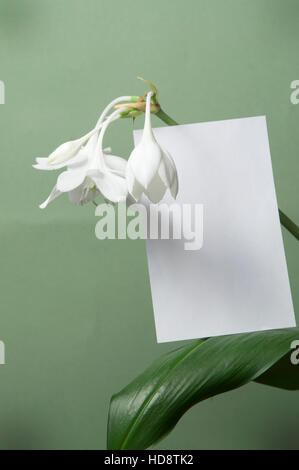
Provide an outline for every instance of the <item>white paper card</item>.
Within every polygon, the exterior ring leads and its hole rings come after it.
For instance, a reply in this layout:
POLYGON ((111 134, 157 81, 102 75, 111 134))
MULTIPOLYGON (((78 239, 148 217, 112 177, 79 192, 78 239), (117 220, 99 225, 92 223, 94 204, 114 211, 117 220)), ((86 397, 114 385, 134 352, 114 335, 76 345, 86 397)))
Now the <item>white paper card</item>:
MULTIPOLYGON (((176 164, 179 177, 179 193, 177 199, 178 204, 203 204, 203 247, 198 251, 184 251, 184 240, 147 240, 147 252, 157 337, 158 342, 164 342, 296 326, 277 206, 265 116, 157 128, 153 131, 160 145, 169 151, 176 164)), ((139 141, 142 131, 134 131, 135 144, 139 141)), ((174 203, 170 196, 166 196, 163 202, 174 203)))

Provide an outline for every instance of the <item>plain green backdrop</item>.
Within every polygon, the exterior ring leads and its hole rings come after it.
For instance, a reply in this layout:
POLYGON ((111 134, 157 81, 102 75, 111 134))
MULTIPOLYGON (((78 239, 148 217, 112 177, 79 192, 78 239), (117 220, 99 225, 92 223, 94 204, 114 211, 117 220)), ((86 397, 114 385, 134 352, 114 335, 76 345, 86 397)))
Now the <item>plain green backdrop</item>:
MULTIPOLYGON (((1 244, 1 294, 0 339, 5 342, 7 364, 0 366, 0 445, 1 449, 18 448, 84 449, 105 448, 107 415, 110 396, 121 389, 155 358, 178 344, 157 345, 156 341, 144 243, 140 241, 98 241, 93 233, 96 221, 93 206, 73 207, 63 196, 42 212, 38 207, 52 188, 57 174, 34 171, 31 166, 35 157, 46 156, 60 143, 84 134, 93 126, 102 108, 117 95, 143 93, 147 87, 135 77, 141 75, 158 85, 162 107, 180 124, 265 114, 267 118, 277 196, 281 209, 298 222, 298 186, 299 107, 290 103, 290 81, 299 79, 298 44, 299 1, 292 0, 0 0, 0 78, 6 84, 6 103, 0 106, 1 195, 0 200, 1 244)), ((238 390, 201 403, 185 415, 176 428, 157 448, 172 449, 253 449, 298 448, 299 393, 282 391, 251 383, 238 390)), ((132 147, 132 122, 127 120, 114 124, 105 142, 117 154, 127 157, 132 147)), ((295 309, 299 308, 298 268, 299 254, 297 241, 283 229, 283 234, 295 309)), ((141 128, 144 119, 138 118, 134 125, 141 128)), ((157 118, 153 118, 153 125, 161 125, 157 118)))

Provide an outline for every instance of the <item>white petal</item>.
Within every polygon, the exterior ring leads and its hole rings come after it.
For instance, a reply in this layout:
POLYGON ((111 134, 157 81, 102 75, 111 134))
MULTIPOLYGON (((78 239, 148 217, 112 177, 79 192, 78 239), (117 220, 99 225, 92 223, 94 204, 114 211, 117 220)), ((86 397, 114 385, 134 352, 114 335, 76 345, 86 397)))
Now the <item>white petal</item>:
POLYGON ((48 198, 41 204, 38 206, 42 209, 46 208, 48 204, 58 197, 61 193, 62 195, 61 191, 58 190, 56 186, 55 185, 51 192, 48 198))
POLYGON ((162 180, 166 186, 166 187, 170 188, 171 193, 174 198, 176 198, 178 190, 178 180, 176 167, 174 162, 172 158, 168 152, 167 151, 163 151, 163 158, 160 165, 159 170, 159 175, 162 180))
POLYGON ((77 166, 86 162, 88 157, 87 153, 86 152, 84 147, 83 149, 79 151, 77 155, 71 159, 67 161, 55 165, 53 164, 49 164, 49 162, 48 158, 36 158, 37 163, 32 166, 36 169, 50 171, 60 169, 66 166, 70 167, 74 165, 75 166, 77 166))
POLYGON ((137 201, 141 198, 142 194, 144 191, 144 189, 136 179, 132 171, 130 163, 128 162, 126 169, 126 179, 128 190, 132 197, 137 201))
POLYGON ((83 148, 75 157, 70 160, 66 162, 68 170, 69 169, 75 169, 81 167, 86 166, 88 162, 88 154, 86 150, 86 148, 83 148))
POLYGON ((67 192, 72 190, 79 186, 84 180, 86 175, 86 170, 84 166, 82 170, 82 168, 75 170, 70 169, 60 174, 57 180, 57 189, 61 191, 62 192, 67 192))
POLYGON ((125 176, 127 161, 123 158, 116 156, 112 155, 108 155, 104 153, 104 159, 105 163, 108 167, 108 168, 112 170, 121 176, 125 176))
POLYGON ((88 173, 90 177, 94 182, 99 190, 103 195, 107 199, 113 202, 118 202, 125 201, 128 193, 127 188, 126 180, 119 176, 109 172, 99 172, 101 171, 93 172, 88 173))
POLYGON ((160 165, 162 156, 162 152, 159 146, 153 139, 148 138, 142 140, 138 145, 132 152, 129 158, 128 162, 130 162, 131 167, 135 177, 141 185, 145 188, 147 188, 151 182, 157 172, 160 165))
POLYGON ((33 166, 33 168, 43 170, 52 171, 50 170, 55 170, 61 167, 60 165, 49 165, 48 162, 48 158, 36 158, 36 162, 33 166))

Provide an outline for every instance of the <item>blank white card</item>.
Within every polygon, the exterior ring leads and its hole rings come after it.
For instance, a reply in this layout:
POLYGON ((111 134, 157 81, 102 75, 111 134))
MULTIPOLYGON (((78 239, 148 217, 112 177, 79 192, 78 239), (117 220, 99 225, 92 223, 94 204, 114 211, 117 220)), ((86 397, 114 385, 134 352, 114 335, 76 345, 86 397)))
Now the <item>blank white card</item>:
MULTIPOLYGON (((203 247, 197 251, 184 251, 184 240, 147 240, 147 252, 157 337, 158 342, 173 341, 296 326, 292 302, 274 185, 265 116, 248 118, 156 128, 153 132, 161 146, 170 152, 176 164, 179 177, 179 192, 176 202, 180 204, 203 204, 203 247)), ((142 131, 134 131, 135 142, 139 141, 142 131)), ((173 203, 171 196, 167 195, 163 202, 173 203)))

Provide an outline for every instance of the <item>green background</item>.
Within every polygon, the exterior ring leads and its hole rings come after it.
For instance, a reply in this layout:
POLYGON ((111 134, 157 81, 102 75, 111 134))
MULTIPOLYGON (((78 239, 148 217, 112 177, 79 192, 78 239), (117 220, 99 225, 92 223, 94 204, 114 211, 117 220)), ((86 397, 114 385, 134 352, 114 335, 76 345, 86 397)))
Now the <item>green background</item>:
MULTIPOLYGON (((0 107, 1 201, 1 296, 0 339, 5 342, 7 364, 0 367, 0 448, 76 449, 105 448, 106 421, 110 395, 122 388, 160 354, 177 346, 173 344, 156 345, 144 243, 128 241, 98 241, 93 233, 96 221, 92 205, 73 207, 63 196, 42 212, 37 205, 48 196, 57 174, 34 171, 31 166, 35 157, 46 156, 60 143, 83 134, 92 127, 103 107, 116 96, 124 94, 140 94, 147 88, 135 78, 140 74, 157 85, 163 109, 181 123, 187 123, 266 114, 277 194, 280 208, 299 223, 297 187, 298 181, 299 107, 290 103, 290 82, 299 78, 298 41, 299 2, 295 0, 39 0, 0 0, 0 78, 6 84, 6 104, 0 107)), ((238 390, 204 402, 186 414, 175 429, 157 448, 172 449, 228 449, 298 448, 298 394, 251 384, 238 390)), ((106 143, 117 154, 127 157, 132 147, 132 121, 117 122, 107 136, 106 143)), ((299 307, 298 270, 298 242, 283 229, 283 234, 295 309, 299 307)), ((137 128, 143 125, 140 117, 135 124, 137 128)), ((153 118, 154 125, 161 125, 157 118, 153 118)))

